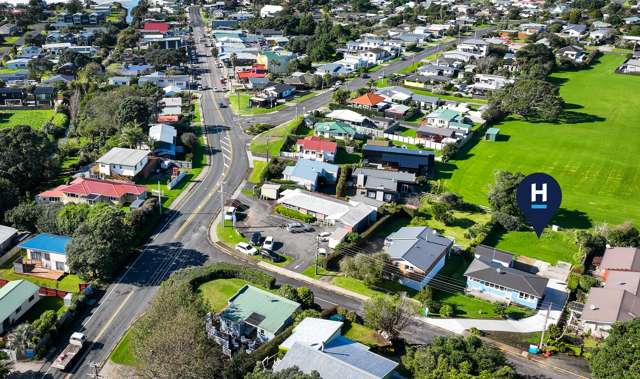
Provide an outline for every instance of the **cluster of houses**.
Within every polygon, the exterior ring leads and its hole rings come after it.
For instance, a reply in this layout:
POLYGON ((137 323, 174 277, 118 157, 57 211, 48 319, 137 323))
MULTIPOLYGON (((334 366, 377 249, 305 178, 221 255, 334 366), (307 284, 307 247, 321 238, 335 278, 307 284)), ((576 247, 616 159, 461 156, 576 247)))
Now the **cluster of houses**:
POLYGON ((615 322, 631 320, 640 316, 640 248, 632 247, 608 247, 600 261, 598 267, 594 274, 601 281, 601 286, 591 288, 583 305, 570 307, 571 315, 569 322, 582 332, 588 333, 595 337, 607 337, 612 326, 615 322))
MULTIPOLYGON (((399 363, 372 352, 369 347, 346 337, 342 334, 345 323, 336 315, 329 319, 324 319, 309 317, 303 319, 293 330, 290 336, 281 343, 279 348, 284 354, 274 363, 273 370, 277 372, 290 368, 296 367, 305 373, 317 372, 325 379, 354 378, 392 378, 399 363)), ((224 353, 229 356, 242 349, 247 352, 253 351, 262 344, 272 340, 293 323, 294 316, 302 309, 300 304, 251 285, 245 285, 229 299, 227 307, 217 314, 207 316, 207 334, 222 347, 224 353)))

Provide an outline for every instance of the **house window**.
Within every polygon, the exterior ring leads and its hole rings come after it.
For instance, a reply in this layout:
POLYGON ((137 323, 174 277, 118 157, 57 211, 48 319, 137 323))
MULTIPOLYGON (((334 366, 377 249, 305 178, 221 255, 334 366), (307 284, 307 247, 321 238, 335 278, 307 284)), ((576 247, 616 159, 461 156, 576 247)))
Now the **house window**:
POLYGON ((34 296, 33 294, 32 296, 30 296, 28 300, 29 302, 33 301, 35 297, 34 296))
POLYGON ((18 314, 21 310, 21 306, 20 306, 16 309, 15 314, 18 314))
POLYGON ((59 271, 63 271, 65 270, 65 266, 63 262, 56 262, 56 270, 59 271))
POLYGON ((50 259, 50 254, 48 253, 44 253, 44 260, 45 260, 49 261, 50 259))

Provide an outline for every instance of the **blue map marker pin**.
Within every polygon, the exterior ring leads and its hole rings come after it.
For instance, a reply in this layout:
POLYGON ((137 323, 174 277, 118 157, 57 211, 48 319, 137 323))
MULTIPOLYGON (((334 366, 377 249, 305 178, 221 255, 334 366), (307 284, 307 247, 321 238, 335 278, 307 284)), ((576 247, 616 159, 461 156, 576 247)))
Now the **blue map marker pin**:
POLYGON ((534 173, 526 177, 520 184, 517 189, 516 196, 518 205, 526 220, 534 229, 539 239, 544 229, 560 207, 562 196, 561 190, 557 181, 549 175, 542 173, 534 173))

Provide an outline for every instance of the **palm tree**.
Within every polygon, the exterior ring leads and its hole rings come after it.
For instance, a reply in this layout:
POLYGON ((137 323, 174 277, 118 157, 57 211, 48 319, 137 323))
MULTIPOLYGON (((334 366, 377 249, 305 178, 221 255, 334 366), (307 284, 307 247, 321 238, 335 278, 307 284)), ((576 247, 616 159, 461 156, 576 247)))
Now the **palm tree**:
POLYGON ((3 379, 7 378, 13 366, 13 362, 9 360, 9 357, 5 353, 0 351, 0 379, 3 379))
POLYGON ((23 323, 14 328, 14 330, 9 334, 7 338, 9 346, 16 351, 19 355, 24 355, 24 353, 31 343, 31 339, 33 335, 33 327, 27 323, 23 323))

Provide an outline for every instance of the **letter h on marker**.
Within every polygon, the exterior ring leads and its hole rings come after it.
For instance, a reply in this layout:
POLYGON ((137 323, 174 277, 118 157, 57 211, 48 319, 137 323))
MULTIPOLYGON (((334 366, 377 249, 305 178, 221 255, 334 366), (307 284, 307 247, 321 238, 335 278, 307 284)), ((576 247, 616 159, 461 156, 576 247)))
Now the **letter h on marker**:
POLYGON ((531 209, 546 209, 548 204, 544 204, 547 202, 547 183, 542 183, 542 188, 538 189, 535 183, 531 183, 531 209), (542 198, 541 203, 536 203, 539 194, 542 198))

